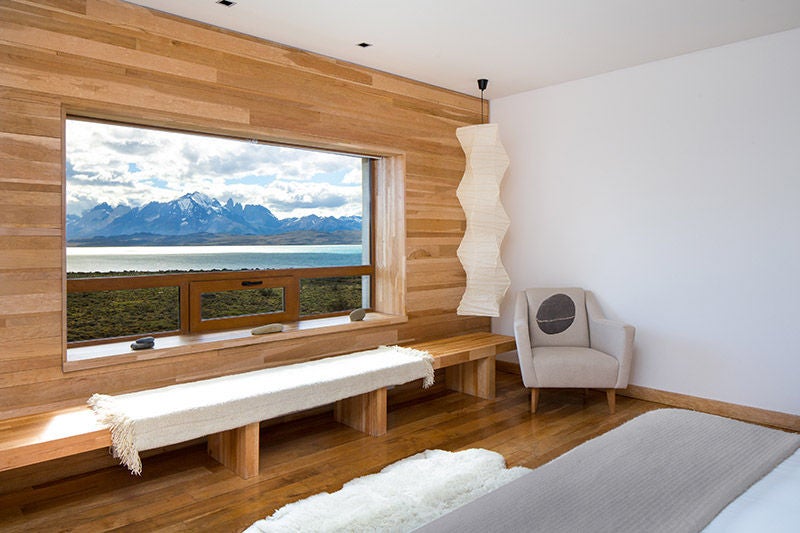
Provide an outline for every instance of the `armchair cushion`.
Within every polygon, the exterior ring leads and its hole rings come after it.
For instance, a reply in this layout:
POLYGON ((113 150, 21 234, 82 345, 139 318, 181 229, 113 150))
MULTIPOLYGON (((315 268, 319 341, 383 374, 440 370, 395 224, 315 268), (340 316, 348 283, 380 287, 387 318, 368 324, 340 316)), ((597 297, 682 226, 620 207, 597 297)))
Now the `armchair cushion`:
POLYGON ((619 364, 616 358, 594 349, 583 347, 534 347, 532 351, 535 374, 541 386, 550 387, 581 388, 614 388, 617 381, 619 370, 619 364))
POLYGON ((590 343, 584 292, 581 288, 534 288, 525 290, 529 311, 528 318, 532 347, 556 346, 589 347, 590 343))

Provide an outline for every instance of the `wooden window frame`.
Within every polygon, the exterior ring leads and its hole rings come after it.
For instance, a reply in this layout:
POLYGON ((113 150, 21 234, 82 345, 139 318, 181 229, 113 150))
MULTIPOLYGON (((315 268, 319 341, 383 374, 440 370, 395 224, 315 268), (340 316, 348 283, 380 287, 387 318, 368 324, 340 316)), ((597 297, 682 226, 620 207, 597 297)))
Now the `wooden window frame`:
MULTIPOLYGON (((372 285, 376 273, 373 265, 353 266, 214 272, 165 274, 117 277, 72 278, 67 280, 67 293, 135 289, 161 287, 178 287, 180 306, 180 329, 153 333, 153 337, 160 337, 250 327, 273 322, 293 322, 303 319, 321 318, 348 314, 349 310, 332 313, 300 316, 299 295, 300 280, 304 279, 361 276, 369 276, 372 285), (234 287, 247 280, 262 280, 266 286, 274 287, 281 286, 290 288, 284 294, 286 305, 285 312, 227 318, 200 320, 200 290, 214 285, 234 287)), ((69 342, 68 347, 89 346, 142 338, 143 334, 69 342)), ((371 301, 375 301, 371 286, 370 293, 371 301)), ((371 310, 374 304, 370 303, 366 310, 371 310)))
POLYGON ((299 315, 299 287, 298 280, 292 276, 279 277, 271 276, 256 275, 241 279, 219 280, 213 281, 193 281, 189 283, 190 332, 198 332, 249 327, 270 323, 296 320, 299 315), (263 289, 278 289, 282 289, 282 306, 280 311, 266 313, 250 314, 212 318, 203 318, 202 296, 207 293, 214 292, 223 292, 263 289))
MULTIPOLYGON (((67 293, 96 288, 104 290, 130 287, 126 278, 67 279, 65 255, 62 255, 62 273, 65 289, 62 305, 62 355, 65 372, 126 363, 158 357, 166 357, 242 345, 260 344, 278 339, 323 335, 333 331, 402 324, 406 322, 406 230, 405 191, 406 153, 394 147, 315 140, 287 137, 270 137, 269 132, 218 127, 203 127, 192 121, 172 121, 168 123, 151 116, 134 117, 107 109, 88 108, 80 106, 62 106, 62 140, 67 117, 81 118, 203 134, 244 138, 258 137, 272 144, 333 151, 370 158, 371 176, 370 266, 342 267, 330 267, 318 276, 368 275, 371 287, 370 294, 371 310, 375 319, 356 323, 346 322, 346 316, 317 315, 308 316, 288 326, 290 332, 275 336, 252 336, 240 330, 216 333, 211 336, 174 331, 153 335, 170 339, 169 346, 144 355, 129 350, 127 342, 139 336, 100 339, 96 341, 68 342, 66 329, 67 293)), ((141 277, 132 283, 142 287, 172 286, 176 275, 166 274, 141 277)), ((188 324, 188 289, 180 292, 181 324, 188 324)), ((62 216, 66 216, 66 180, 62 173, 62 216)), ((214 279, 238 273, 204 273, 202 279, 214 279)), ((302 275, 311 277, 307 268, 302 275)), ((279 270, 269 272, 280 276, 279 270)))
MULTIPOLYGON (((194 272, 129 276, 116 276, 66 279, 66 293, 103 291, 163 287, 179 287, 179 329, 175 330, 102 338, 80 341, 65 342, 65 348, 99 345, 136 339, 146 335, 156 337, 191 334, 212 331, 220 331, 255 326, 271 322, 286 321, 295 322, 302 319, 312 319, 346 315, 350 310, 322 314, 300 315, 300 280, 311 278, 369 276, 369 304, 362 307, 369 311, 374 309, 377 298, 376 272, 384 270, 375 268, 375 261, 380 259, 375 250, 376 236, 380 229, 376 227, 377 184, 381 181, 377 176, 378 171, 385 178, 389 177, 382 162, 383 157, 379 156, 300 144, 258 140, 265 143, 296 148, 342 153, 367 160, 369 205, 369 239, 367 243, 369 247, 368 265, 330 267, 211 272, 194 272), (233 284, 255 278, 263 280, 266 284, 279 283, 284 287, 285 309, 283 313, 279 313, 201 320, 200 315, 200 296, 194 294, 204 284, 225 281, 233 284)), ((210 133, 196 130, 152 125, 133 120, 121 119, 111 116, 100 118, 90 113, 70 113, 64 110, 62 116, 65 133, 66 119, 104 122, 134 127, 238 139, 244 137, 220 132, 210 133)), ((65 298, 64 310, 65 338, 67 307, 65 298)), ((63 184, 66 189, 66 177, 63 184)))

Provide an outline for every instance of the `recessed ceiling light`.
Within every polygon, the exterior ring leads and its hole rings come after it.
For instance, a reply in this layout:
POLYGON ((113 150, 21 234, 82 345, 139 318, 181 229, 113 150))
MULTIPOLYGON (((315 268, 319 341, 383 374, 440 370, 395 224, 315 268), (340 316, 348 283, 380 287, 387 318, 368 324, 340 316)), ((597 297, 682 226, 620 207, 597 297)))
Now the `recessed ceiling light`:
POLYGON ((222 5, 226 7, 230 7, 236 4, 236 2, 229 0, 217 0, 217 2, 215 3, 222 5))
POLYGON ((356 45, 363 48, 366 48, 372 46, 372 44, 370 43, 365 42, 361 42, 356 45))

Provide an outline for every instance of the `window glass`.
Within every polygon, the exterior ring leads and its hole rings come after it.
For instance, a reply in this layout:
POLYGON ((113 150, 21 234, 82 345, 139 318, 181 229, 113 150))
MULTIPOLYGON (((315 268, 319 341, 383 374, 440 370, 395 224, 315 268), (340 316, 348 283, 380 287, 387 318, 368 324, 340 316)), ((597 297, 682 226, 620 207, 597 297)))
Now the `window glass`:
POLYGON ((368 307, 368 301, 364 304, 364 299, 369 293, 369 276, 344 276, 340 277, 301 279, 300 284, 300 316, 323 314, 331 314, 355 309, 361 307, 368 307))
POLYGON ((68 342, 85 341, 94 339, 131 336, 141 336, 154 333, 176 331, 180 329, 179 297, 178 286, 133 289, 74 292, 68 294, 67 303, 67 322, 68 342))
POLYGON ((213 280, 207 274, 234 272, 305 270, 370 266, 370 159, 362 157, 237 139, 69 117, 66 122, 66 254, 68 279, 119 277, 119 290, 78 291, 68 285, 68 339, 72 341, 147 334, 176 330, 186 332, 203 320, 265 314, 302 309, 300 315, 329 314, 369 305, 369 284, 356 275, 320 281, 315 273, 299 294, 276 287, 214 291, 202 294, 200 309, 188 309, 192 320, 175 325, 182 315, 171 300, 188 301, 175 294, 160 312, 171 317, 169 324, 136 319, 115 321, 116 309, 110 306, 124 294, 132 309, 162 305, 151 289, 140 288, 142 276, 185 275, 171 291, 187 290, 188 283, 213 280), (102 328, 89 326, 102 320, 111 322, 102 328), (86 304, 89 293, 95 300, 92 306, 86 304))
POLYGON ((285 310, 283 288, 257 288, 253 289, 232 290, 212 292, 202 292, 201 297, 201 319, 203 320, 283 312, 285 310))

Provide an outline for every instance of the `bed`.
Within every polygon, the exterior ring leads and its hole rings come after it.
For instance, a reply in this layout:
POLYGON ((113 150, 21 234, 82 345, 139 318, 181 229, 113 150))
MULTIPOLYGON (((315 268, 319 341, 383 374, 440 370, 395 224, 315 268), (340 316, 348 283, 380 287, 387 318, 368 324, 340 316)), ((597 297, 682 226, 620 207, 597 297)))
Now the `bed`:
POLYGON ((704 533, 750 533, 760 531, 768 531, 772 533, 787 533, 800 531, 800 450, 798 450, 763 478, 757 482, 722 510, 704 530, 704 533))
POLYGON ((583 444, 551 462, 431 522, 417 530, 424 533, 458 532, 466 533, 538 531, 555 532, 643 532, 718 532, 800 531, 800 435, 697 412, 678 409, 661 409, 644 414, 609 432, 583 444))

